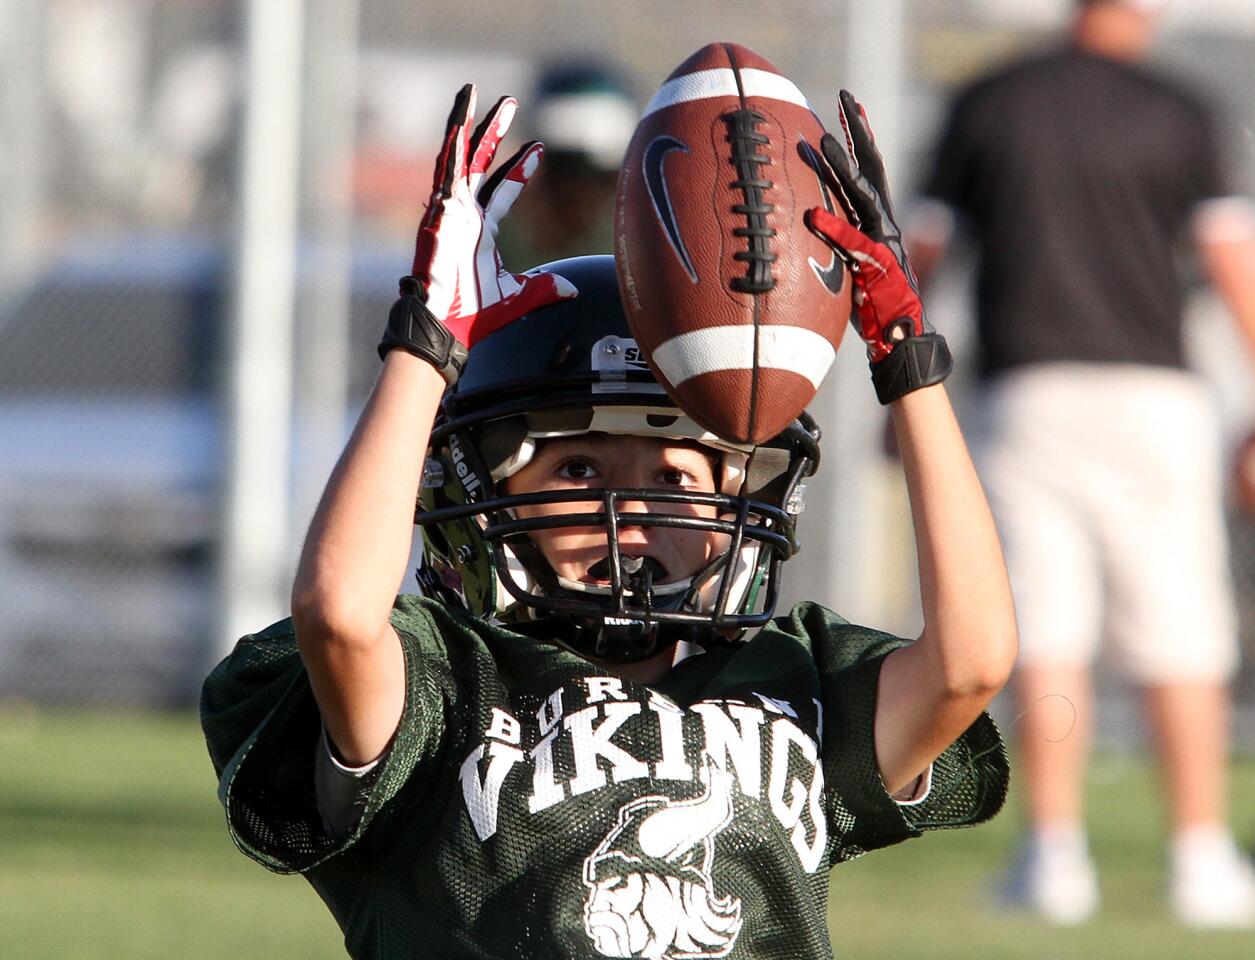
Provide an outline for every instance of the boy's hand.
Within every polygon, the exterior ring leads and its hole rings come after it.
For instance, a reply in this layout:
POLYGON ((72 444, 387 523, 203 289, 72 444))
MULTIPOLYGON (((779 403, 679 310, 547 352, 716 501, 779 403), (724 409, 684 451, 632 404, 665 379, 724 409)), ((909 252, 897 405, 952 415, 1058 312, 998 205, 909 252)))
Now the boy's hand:
POLYGON ((448 122, 443 146, 436 162, 432 195, 418 229, 412 275, 401 280, 401 300, 394 306, 380 349, 381 356, 398 346, 432 361, 451 383, 455 381, 468 349, 481 339, 532 310, 575 295, 575 287, 558 275, 543 273, 512 274, 504 268, 494 241, 500 224, 542 159, 544 145, 535 141, 526 144, 490 176, 486 174, 515 114, 517 100, 501 97, 478 126, 472 129, 477 94, 473 84, 466 84, 457 95, 448 122))
POLYGON ((822 151, 836 178, 843 205, 853 224, 819 207, 807 212, 808 227, 832 244, 849 268, 854 282, 854 315, 851 319, 865 343, 877 396, 884 405, 915 390, 943 381, 952 369, 952 359, 944 339, 929 324, 898 228, 892 213, 883 162, 861 106, 847 90, 840 91, 840 118, 846 139, 845 145, 828 133, 821 140, 822 151))

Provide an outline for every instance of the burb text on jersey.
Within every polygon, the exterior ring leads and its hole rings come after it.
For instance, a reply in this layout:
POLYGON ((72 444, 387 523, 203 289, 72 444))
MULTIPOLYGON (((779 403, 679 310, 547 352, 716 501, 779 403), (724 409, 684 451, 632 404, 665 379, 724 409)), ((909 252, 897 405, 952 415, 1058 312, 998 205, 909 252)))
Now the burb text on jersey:
POLYGON ((511 797, 526 789, 526 809, 531 815, 610 785, 632 781, 700 783, 704 757, 731 774, 737 790, 751 802, 765 803, 788 836, 805 870, 813 871, 820 866, 827 837, 822 801, 824 785, 819 743, 803 726, 817 731, 821 726, 818 702, 808 704, 805 712, 814 717, 813 724, 802 721, 791 702, 755 694, 756 704, 735 700, 705 700, 684 709, 653 691, 626 685, 615 677, 588 677, 553 691, 532 713, 516 715, 494 707, 482 742, 465 758, 459 773, 466 810, 481 842, 496 833, 503 790, 511 797))

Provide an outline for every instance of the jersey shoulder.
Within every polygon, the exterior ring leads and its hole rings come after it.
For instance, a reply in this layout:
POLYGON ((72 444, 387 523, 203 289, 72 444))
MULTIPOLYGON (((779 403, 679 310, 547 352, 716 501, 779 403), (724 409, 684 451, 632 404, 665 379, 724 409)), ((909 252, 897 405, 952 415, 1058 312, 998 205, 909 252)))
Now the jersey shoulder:
POLYGON ((796 604, 786 616, 776 618, 767 629, 790 636, 810 650, 821 670, 829 671, 851 667, 870 659, 880 656, 908 642, 889 633, 849 622, 844 617, 814 601, 803 601, 796 604))
POLYGON ((394 629, 412 639, 420 652, 447 660, 451 649, 486 645, 492 646, 518 637, 503 626, 479 618, 462 609, 448 605, 435 599, 417 595, 401 594, 396 597, 390 617, 394 629))

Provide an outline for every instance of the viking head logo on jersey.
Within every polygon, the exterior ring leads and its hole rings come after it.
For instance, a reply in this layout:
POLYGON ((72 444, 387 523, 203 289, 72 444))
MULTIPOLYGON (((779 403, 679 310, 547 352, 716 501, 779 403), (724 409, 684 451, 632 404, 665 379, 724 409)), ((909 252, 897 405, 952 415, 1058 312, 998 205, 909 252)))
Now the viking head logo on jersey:
POLYGON ((714 836, 732 820, 731 775, 706 757, 704 775, 705 789, 701 797, 679 802, 660 796, 643 797, 621 807, 616 825, 584 864, 584 881, 589 890, 584 910, 585 930, 602 956, 625 958, 715 958, 729 954, 741 927, 741 901, 730 895, 716 896, 711 871, 714 855, 714 836))

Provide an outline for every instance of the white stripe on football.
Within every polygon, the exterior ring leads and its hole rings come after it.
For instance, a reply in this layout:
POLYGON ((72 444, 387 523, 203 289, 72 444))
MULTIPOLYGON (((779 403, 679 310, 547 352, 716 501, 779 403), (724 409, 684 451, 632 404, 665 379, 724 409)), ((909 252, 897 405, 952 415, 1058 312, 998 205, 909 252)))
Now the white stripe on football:
MULTIPOLYGON (((729 68, 718 68, 691 73, 666 81, 646 106, 642 119, 660 110, 682 103, 721 97, 739 97, 739 92, 733 70, 729 68)), ((783 101, 814 111, 798 87, 782 75, 761 70, 748 68, 739 71, 746 97, 758 97, 783 101)))
POLYGON ((811 329, 795 326, 775 325, 754 327, 750 325, 730 325, 705 328, 682 333, 662 343, 652 354, 652 359, 669 383, 676 387, 697 376, 724 370, 755 370, 755 333, 758 337, 757 367, 791 371, 805 377, 818 389, 835 358, 835 350, 827 338, 811 329))

